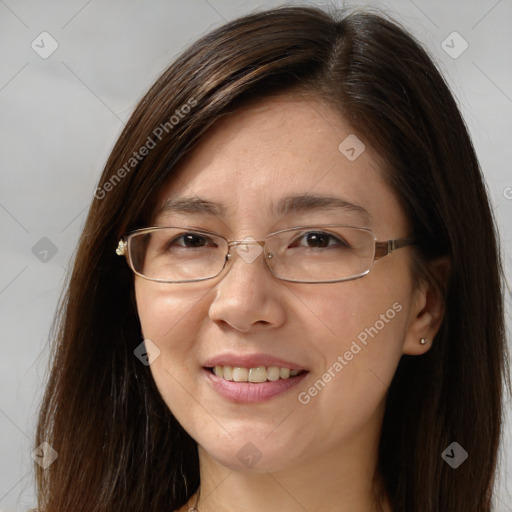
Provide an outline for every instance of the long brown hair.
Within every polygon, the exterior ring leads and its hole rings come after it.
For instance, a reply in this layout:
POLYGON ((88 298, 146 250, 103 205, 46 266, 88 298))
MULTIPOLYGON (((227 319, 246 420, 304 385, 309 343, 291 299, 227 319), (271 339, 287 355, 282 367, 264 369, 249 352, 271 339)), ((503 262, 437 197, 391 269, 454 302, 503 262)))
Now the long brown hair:
POLYGON ((158 392, 149 369, 133 355, 142 338, 133 292, 133 274, 115 251, 120 234, 147 224, 155 195, 182 157, 194 148, 215 121, 249 101, 277 92, 296 91, 321 99, 339 111, 365 140, 380 152, 389 170, 385 177, 399 196, 417 241, 415 272, 427 275, 431 260, 446 255, 451 261, 451 277, 446 286, 446 316, 430 350, 423 356, 403 356, 390 386, 380 442, 378 468, 395 512, 490 512, 502 420, 502 387, 506 366, 501 266, 494 222, 481 172, 468 132, 451 93, 429 56, 410 34, 386 17, 368 12, 325 11, 312 7, 285 6, 239 18, 209 33, 191 46, 168 68, 139 103, 109 157, 90 208, 67 291, 55 323, 49 379, 40 412, 34 447, 48 441, 59 456, 46 470, 35 463, 39 508, 48 512, 171 511, 183 505, 200 484, 196 443, 180 426, 158 392), (461 466, 453 470, 440 455, 455 440, 470 454, 461 466))

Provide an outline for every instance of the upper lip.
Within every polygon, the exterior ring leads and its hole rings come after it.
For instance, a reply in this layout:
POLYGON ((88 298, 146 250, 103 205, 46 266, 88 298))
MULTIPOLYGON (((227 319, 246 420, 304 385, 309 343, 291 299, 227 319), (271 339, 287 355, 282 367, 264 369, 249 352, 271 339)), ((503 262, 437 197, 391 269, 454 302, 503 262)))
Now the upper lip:
POLYGON ((262 366, 269 367, 273 366, 278 367, 288 368, 292 370, 307 370, 301 364, 266 354, 239 354, 227 353, 217 355, 210 358, 204 362, 204 367, 208 368, 216 366, 226 366, 250 368, 260 367, 262 366))

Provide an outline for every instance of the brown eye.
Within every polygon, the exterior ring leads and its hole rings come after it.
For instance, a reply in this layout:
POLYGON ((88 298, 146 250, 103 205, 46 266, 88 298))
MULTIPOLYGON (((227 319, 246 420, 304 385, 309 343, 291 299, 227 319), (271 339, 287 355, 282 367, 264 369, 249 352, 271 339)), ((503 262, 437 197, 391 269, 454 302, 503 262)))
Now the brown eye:
POLYGON ((196 247, 203 247, 208 240, 208 238, 198 234, 194 233, 186 233, 176 237, 167 244, 170 246, 176 243, 177 240, 182 240, 183 242, 182 244, 178 243, 176 245, 193 248, 196 247))
POLYGON ((299 245, 299 246, 311 248, 323 248, 335 246, 342 247, 348 247, 348 244, 344 241, 330 233, 326 232, 318 231, 313 232, 309 232, 298 237, 298 240, 305 241, 305 243, 299 245))

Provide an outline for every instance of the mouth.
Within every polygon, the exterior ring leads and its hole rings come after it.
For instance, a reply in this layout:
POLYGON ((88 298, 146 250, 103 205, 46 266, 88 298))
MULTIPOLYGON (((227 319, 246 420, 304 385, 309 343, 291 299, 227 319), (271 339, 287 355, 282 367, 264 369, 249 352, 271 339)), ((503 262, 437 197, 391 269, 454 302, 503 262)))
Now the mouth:
POLYGON ((310 372, 301 361, 281 358, 275 355, 260 353, 245 354, 241 353, 222 353, 212 357, 203 362, 202 370, 207 384, 217 394, 231 402, 239 403, 254 403, 263 402, 278 396, 290 396, 291 389, 301 384, 310 372))
POLYGON ((217 377, 225 381, 234 382, 261 383, 292 379, 308 372, 306 370, 275 366, 240 367, 238 366, 221 366, 218 365, 204 368, 217 377))

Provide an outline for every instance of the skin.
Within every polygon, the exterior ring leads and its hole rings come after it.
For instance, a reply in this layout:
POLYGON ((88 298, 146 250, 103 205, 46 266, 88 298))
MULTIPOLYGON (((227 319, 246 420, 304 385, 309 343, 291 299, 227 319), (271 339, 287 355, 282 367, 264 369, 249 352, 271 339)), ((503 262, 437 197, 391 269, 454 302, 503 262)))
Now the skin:
MULTIPOLYGON (((377 503, 372 488, 386 394, 402 354, 420 355, 428 350, 443 316, 442 302, 438 292, 425 283, 415 289, 410 272, 411 248, 403 248, 376 262, 369 276, 341 283, 308 284, 284 282, 271 275, 261 256, 250 264, 237 256, 217 278, 197 283, 163 284, 136 277, 135 291, 143 335, 157 345, 161 354, 150 366, 156 384, 170 410, 199 445, 201 479, 200 511, 311 511, 363 512, 391 509, 387 499, 377 503), (202 363, 208 358, 224 352, 265 353, 299 363, 310 372, 299 386, 258 404, 233 404, 215 392, 204 378, 202 363), (306 406, 296 398, 301 391, 307 391, 367 327, 373 326, 397 302, 402 308, 306 406), (262 458, 248 469, 236 455, 248 441, 256 447, 262 458), (430 341, 424 346, 418 342, 423 336, 430 341)), ((154 218, 155 225, 185 224, 217 232, 232 240, 252 237, 261 241, 268 233, 289 227, 337 222, 363 226, 367 223, 354 213, 318 211, 278 218, 269 213, 269 204, 290 193, 314 193, 338 196, 365 208, 370 214, 370 226, 379 241, 409 236, 407 220, 396 196, 383 179, 384 163, 370 146, 354 161, 349 161, 337 148, 353 130, 332 108, 316 100, 293 94, 279 95, 256 102, 219 121, 161 190, 156 207, 176 195, 193 195, 223 204, 228 209, 225 217, 194 214, 154 218)), ((194 502, 195 496, 179 510, 186 511, 194 502)))

